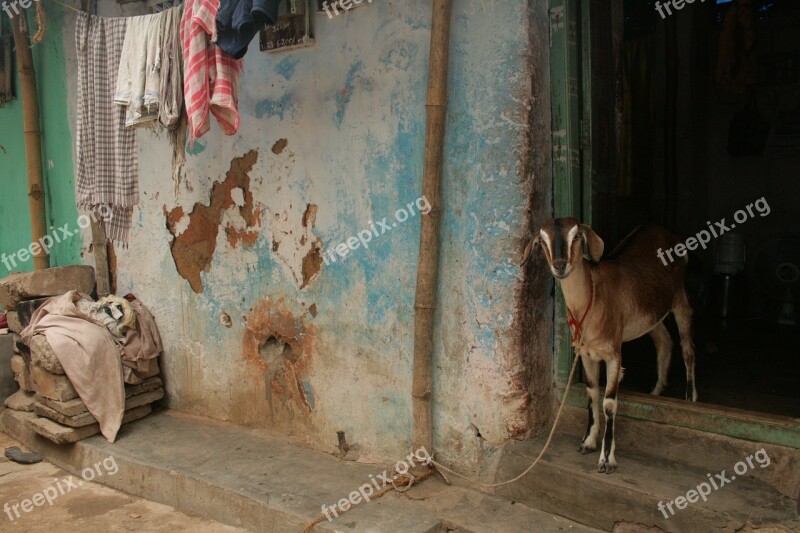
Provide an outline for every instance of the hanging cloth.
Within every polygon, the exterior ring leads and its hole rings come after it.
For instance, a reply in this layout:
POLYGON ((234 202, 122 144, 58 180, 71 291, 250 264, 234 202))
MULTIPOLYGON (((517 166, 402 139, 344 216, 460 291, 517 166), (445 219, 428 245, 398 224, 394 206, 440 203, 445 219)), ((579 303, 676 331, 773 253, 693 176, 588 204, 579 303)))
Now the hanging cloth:
POLYGON ((267 24, 272 25, 276 23, 278 16, 279 0, 220 0, 220 7, 216 18, 218 38, 217 45, 224 51, 237 59, 241 58, 246 54, 249 44, 262 28, 267 24))
POLYGON ((126 28, 126 20, 122 18, 101 18, 82 13, 77 15, 76 40, 78 67, 76 157, 78 206, 100 213, 113 213, 112 217, 102 217, 107 239, 124 243, 128 242, 133 208, 138 202, 138 162, 135 130, 125 127, 125 108, 114 103, 114 93, 126 28))
POLYGON ((165 31, 164 23, 166 19, 164 12, 159 14, 129 17, 127 23, 126 33, 118 72, 114 102, 126 108, 126 126, 141 125, 157 121, 159 112, 162 69, 161 62, 162 58, 161 41, 165 31))
POLYGON ((238 98, 238 81, 243 65, 242 60, 236 60, 212 43, 217 39, 215 18, 219 7, 219 0, 186 0, 181 26, 181 39, 183 44, 184 62, 184 94, 187 110, 190 144, 210 130, 209 111, 216 117, 225 135, 234 135, 239 128, 238 98))

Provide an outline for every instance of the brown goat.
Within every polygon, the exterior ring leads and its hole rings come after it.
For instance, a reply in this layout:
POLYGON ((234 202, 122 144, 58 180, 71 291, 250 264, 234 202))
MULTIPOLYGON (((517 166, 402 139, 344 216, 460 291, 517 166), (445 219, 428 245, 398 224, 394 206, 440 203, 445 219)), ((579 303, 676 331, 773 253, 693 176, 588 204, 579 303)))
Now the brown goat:
POLYGON ((541 246, 552 273, 561 285, 574 335, 572 344, 583 362, 589 399, 587 431, 578 451, 588 453, 596 449, 599 426, 599 368, 601 360, 606 366, 606 385, 603 403, 606 423, 598 466, 598 472, 612 473, 616 468, 614 432, 618 387, 623 376, 621 344, 649 333, 656 345, 658 364, 658 381, 651 394, 658 395, 666 387, 672 349, 672 339, 663 321, 670 312, 674 314, 678 327, 687 376, 686 400, 697 401, 694 374, 694 348, 691 336, 692 311, 684 287, 685 260, 678 260, 665 266, 658 257, 658 250, 668 249, 679 243, 678 238, 666 230, 656 226, 645 226, 635 229, 601 262, 605 244, 590 227, 573 218, 560 218, 547 221, 531 244, 541 246))

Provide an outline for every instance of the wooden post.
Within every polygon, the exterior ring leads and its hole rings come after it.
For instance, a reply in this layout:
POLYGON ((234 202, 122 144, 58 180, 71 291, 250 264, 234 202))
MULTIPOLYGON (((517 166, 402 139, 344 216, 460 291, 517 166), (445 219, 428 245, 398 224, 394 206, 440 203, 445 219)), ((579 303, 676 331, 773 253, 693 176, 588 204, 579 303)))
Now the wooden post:
POLYGON ((413 437, 414 449, 424 447, 430 454, 434 454, 432 438, 432 361, 434 349, 433 336, 437 286, 439 247, 439 229, 441 214, 441 191, 444 133, 446 120, 448 58, 451 0, 433 0, 433 7, 428 73, 428 88, 426 108, 426 135, 422 190, 431 207, 430 212, 421 217, 421 230, 415 305, 414 351, 412 396, 413 400, 413 437))
POLYGON ((94 217, 91 217, 91 229, 93 250, 95 259, 96 289, 98 298, 102 298, 111 294, 111 288, 108 255, 108 240, 102 223, 94 217))
MULTIPOLYGON (((32 243, 38 242, 46 235, 46 218, 45 195, 43 184, 41 140, 38 95, 26 15, 22 14, 15 17, 12 22, 23 104, 23 119, 28 177, 28 192, 32 243)), ((49 268, 49 253, 41 249, 33 256, 34 270, 49 268)))

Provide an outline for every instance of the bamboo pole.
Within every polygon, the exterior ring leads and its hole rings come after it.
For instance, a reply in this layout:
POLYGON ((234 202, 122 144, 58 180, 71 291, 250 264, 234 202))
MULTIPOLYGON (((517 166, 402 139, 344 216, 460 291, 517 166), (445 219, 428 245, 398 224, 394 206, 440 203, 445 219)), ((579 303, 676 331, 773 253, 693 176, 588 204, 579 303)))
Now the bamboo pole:
POLYGON ((413 434, 414 450, 424 446, 430 454, 434 454, 432 438, 432 361, 434 349, 433 340, 439 258, 439 229, 441 214, 441 190, 444 136, 447 105, 447 79, 451 0, 434 0, 433 5, 428 74, 428 88, 426 108, 426 135, 422 190, 431 207, 431 211, 422 217, 415 304, 414 352, 412 393, 413 401, 413 434))
MULTIPOLYGON (((41 139, 38 96, 36 80, 27 22, 24 14, 15 17, 12 22, 22 96, 23 110, 23 126, 25 139, 26 159, 28 175, 28 193, 32 243, 40 242, 46 233, 46 217, 45 196, 43 184, 41 139)), ((37 253, 33 255, 34 270, 49 268, 49 253, 39 246, 37 253)))

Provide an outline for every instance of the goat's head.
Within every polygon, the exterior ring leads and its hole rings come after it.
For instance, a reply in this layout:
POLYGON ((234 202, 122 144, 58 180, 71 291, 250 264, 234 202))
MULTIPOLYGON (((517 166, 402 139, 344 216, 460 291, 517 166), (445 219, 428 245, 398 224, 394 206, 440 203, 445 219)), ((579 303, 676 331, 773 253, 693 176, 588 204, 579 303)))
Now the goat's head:
POLYGON ((525 252, 524 263, 534 248, 541 246, 552 273, 558 279, 565 279, 583 259, 598 262, 603 254, 604 244, 601 238, 587 225, 579 223, 575 218, 568 218, 550 219, 543 225, 538 234, 529 244, 525 252))

